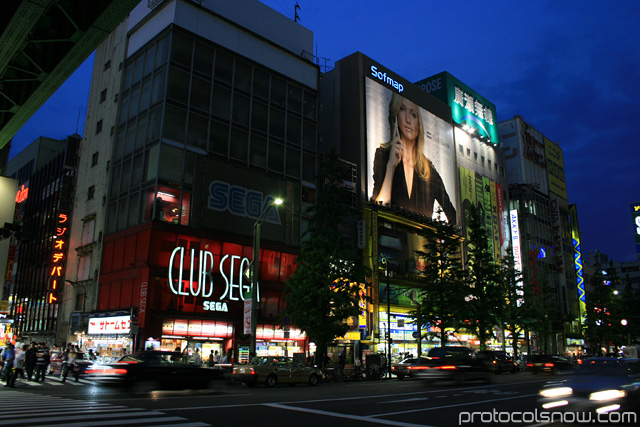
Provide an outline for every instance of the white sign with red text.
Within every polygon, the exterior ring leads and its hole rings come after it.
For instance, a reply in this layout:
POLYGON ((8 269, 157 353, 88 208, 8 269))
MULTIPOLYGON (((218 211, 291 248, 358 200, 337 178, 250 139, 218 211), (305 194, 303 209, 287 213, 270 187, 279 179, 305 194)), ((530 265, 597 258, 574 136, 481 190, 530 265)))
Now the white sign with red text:
POLYGON ((131 319, 130 315, 124 316, 89 318, 88 334, 126 334, 130 333, 131 319))

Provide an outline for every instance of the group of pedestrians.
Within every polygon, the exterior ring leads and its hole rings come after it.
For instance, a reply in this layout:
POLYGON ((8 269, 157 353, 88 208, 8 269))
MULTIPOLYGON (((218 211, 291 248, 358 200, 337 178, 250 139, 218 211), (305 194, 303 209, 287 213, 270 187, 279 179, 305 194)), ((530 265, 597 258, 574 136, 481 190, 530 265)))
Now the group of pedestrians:
MULTIPOLYGON (((0 356, 2 367, 0 373, 1 380, 6 382, 5 387, 15 387, 17 379, 24 379, 28 381, 43 382, 45 381, 51 360, 50 351, 46 343, 37 343, 33 342, 29 346, 21 344, 14 345, 11 343, 7 343, 0 356)), ((76 383, 79 379, 79 376, 75 374, 75 365, 76 355, 80 350, 77 345, 69 344, 62 353, 62 365, 61 372, 62 382, 65 382, 68 375, 72 373, 76 379, 76 383)), ((95 360, 95 356, 91 351, 88 357, 91 360, 95 360)), ((52 347, 51 351, 57 350, 58 348, 52 347)))
POLYGON ((30 381, 34 380, 35 374, 35 381, 44 381, 47 369, 50 362, 49 353, 46 343, 39 344, 33 343, 29 346, 22 344, 15 346, 11 343, 7 343, 1 355, 2 363, 1 379, 6 382, 5 387, 15 387, 16 379, 26 379, 30 381))

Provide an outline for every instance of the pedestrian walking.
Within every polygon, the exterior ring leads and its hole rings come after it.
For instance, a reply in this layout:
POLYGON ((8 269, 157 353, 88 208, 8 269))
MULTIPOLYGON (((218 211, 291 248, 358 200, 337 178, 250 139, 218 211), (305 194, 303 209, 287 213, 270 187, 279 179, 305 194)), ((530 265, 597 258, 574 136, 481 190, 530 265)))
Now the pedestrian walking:
POLYGON ((194 353, 192 363, 197 366, 201 366, 202 364, 202 359, 198 348, 196 348, 194 353))
POLYGON ((46 375, 46 371, 48 366, 50 362, 50 356, 46 348, 38 347, 36 355, 36 359, 35 382, 44 382, 46 375))
POLYGON ((15 385, 17 378, 23 378, 24 373, 23 368, 26 356, 27 346, 23 345, 21 349, 19 348, 16 352, 14 359, 13 367, 11 372, 8 376, 7 383, 5 387, 15 388, 15 385))
POLYGON ((24 366, 26 373, 28 381, 31 381, 33 377, 33 374, 35 370, 37 357, 36 358, 37 347, 36 343, 32 342, 26 352, 25 359, 25 364, 24 366))
POLYGON ((14 345, 10 343, 6 343, 5 349, 3 351, 1 357, 3 363, 2 367, 1 376, 2 380, 7 380, 10 374, 13 367, 13 363, 15 355, 14 345))

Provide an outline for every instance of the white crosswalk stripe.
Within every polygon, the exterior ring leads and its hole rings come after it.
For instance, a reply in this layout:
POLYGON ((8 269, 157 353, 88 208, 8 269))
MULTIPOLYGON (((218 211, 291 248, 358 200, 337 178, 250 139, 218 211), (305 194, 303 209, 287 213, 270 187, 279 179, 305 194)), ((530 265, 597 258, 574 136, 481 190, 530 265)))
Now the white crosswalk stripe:
POLYGON ((91 385, 95 384, 92 381, 81 378, 77 383, 74 378, 69 378, 63 383, 60 377, 56 376, 49 376, 51 377, 46 377, 44 382, 29 381, 25 379, 19 380, 15 383, 17 387, 26 386, 41 387, 45 385, 62 386, 69 384, 74 386, 83 385, 91 385))
POLYGON ((185 427, 198 427, 211 425, 204 423, 191 421, 182 417, 169 415, 160 411, 129 407, 105 403, 77 400, 66 398, 26 393, 14 390, 0 390, 0 425, 29 426, 35 425, 42 426, 63 425, 67 427, 102 426, 125 425, 148 426, 167 425, 185 427))

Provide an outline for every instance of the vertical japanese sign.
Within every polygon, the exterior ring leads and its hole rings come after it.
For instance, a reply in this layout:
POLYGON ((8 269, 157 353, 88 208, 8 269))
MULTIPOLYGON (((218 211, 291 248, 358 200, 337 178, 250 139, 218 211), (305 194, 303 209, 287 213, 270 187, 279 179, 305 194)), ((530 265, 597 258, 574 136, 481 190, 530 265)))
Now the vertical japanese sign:
MULTIPOLYGON (((515 264, 515 268, 518 272, 522 272, 522 258, 519 226, 518 219, 518 213, 515 209, 510 211, 510 215, 511 231, 513 247, 513 255, 515 264)), ((517 306, 521 306, 524 301, 523 296, 524 296, 524 292, 522 288, 522 279, 518 282, 516 292, 518 296, 517 301, 517 306)))
POLYGON ((48 288, 47 302, 50 304, 55 304, 59 303, 59 289, 62 287, 64 278, 64 269, 66 262, 67 243, 69 231, 69 217, 67 213, 59 212, 56 217, 56 232, 54 242, 54 247, 51 256, 51 267, 48 288))

